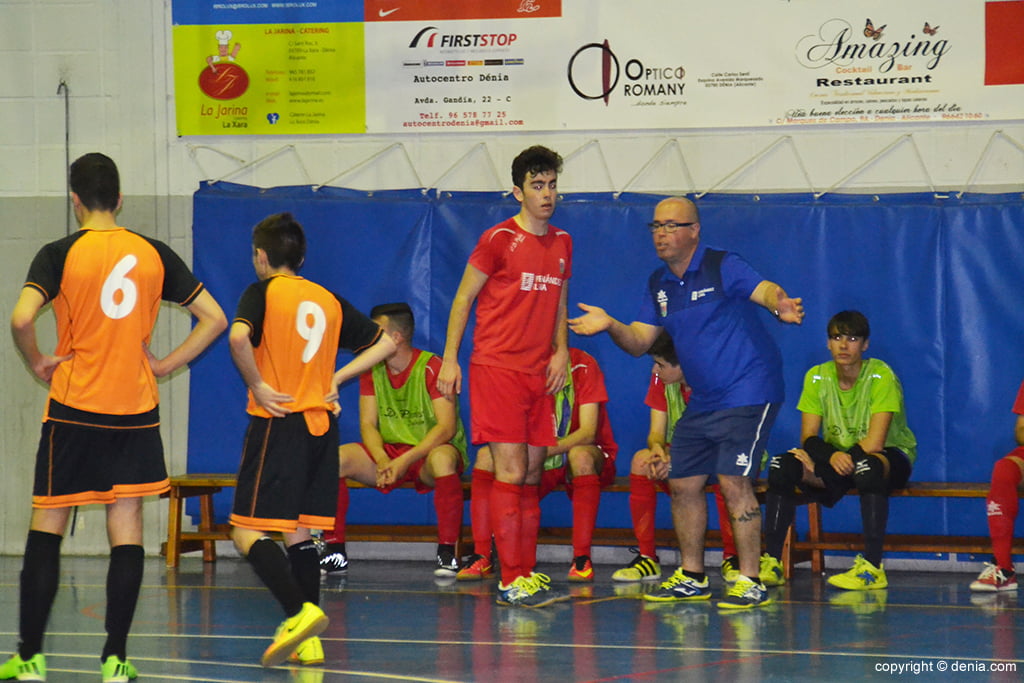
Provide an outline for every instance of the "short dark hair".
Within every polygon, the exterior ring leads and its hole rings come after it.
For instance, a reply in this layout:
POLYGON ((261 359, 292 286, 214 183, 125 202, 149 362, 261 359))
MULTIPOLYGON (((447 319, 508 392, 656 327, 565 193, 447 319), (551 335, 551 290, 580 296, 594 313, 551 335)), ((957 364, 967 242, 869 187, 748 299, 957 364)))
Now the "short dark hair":
POLYGON ((511 167, 512 179, 514 186, 522 189, 528 175, 533 175, 553 171, 556 175, 561 172, 563 160, 559 154, 544 146, 536 145, 528 148, 519 153, 513 161, 511 167))
POLYGON ((288 211, 267 217, 254 226, 252 241, 254 249, 262 249, 267 255, 269 265, 274 268, 285 266, 297 272, 303 263, 306 251, 306 241, 303 228, 288 211))
POLYGON ((866 317, 861 312, 854 310, 845 310, 836 314, 830 319, 827 329, 827 333, 830 337, 837 334, 860 337, 867 340, 870 336, 870 326, 866 317))
POLYGON ((402 302, 380 304, 373 307, 370 312, 370 318, 375 319, 381 316, 387 316, 390 323, 403 333, 407 339, 411 339, 414 333, 415 325, 413 312, 409 304, 402 302))
POLYGON ((661 357, 671 365, 678 366, 679 362, 678 358, 671 335, 667 331, 663 329, 647 351, 647 355, 661 357))
POLYGON ((120 194, 119 172, 114 161, 102 153, 95 152, 83 155, 72 163, 69 170, 69 184, 71 191, 75 193, 84 207, 91 211, 113 211, 117 210, 120 194))

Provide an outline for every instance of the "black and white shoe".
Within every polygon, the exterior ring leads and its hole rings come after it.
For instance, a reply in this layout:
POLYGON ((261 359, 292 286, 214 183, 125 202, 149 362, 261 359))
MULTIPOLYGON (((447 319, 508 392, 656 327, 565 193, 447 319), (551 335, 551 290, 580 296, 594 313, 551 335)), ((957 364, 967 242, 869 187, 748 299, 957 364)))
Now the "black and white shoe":
POLYGON ((325 545, 321 554, 319 566, 322 574, 331 575, 347 573, 348 565, 348 561, 344 544, 336 543, 331 543, 325 545))
POLYGON ((459 564, 452 546, 439 545, 436 560, 436 567, 433 574, 437 577, 455 577, 459 570, 459 564))

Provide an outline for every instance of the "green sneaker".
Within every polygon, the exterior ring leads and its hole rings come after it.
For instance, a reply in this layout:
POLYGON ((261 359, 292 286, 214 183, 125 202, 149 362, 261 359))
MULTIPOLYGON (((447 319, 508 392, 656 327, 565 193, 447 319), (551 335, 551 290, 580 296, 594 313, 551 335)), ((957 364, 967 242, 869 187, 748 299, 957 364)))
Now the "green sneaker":
POLYGON ((767 553, 763 553, 759 562, 759 580, 766 586, 780 586, 785 584, 786 580, 784 567, 781 561, 767 553))
POLYGON ((37 653, 26 662, 16 653, 0 666, 0 679, 5 680, 15 679, 21 681, 46 681, 46 667, 45 658, 42 653, 37 653))
POLYGON ((103 663, 101 669, 102 679, 103 683, 125 683, 138 677, 138 673, 135 667, 127 660, 123 661, 115 655, 110 655, 103 663))
POLYGON ((884 571, 884 565, 876 567, 862 555, 858 554, 851 569, 846 572, 829 577, 827 582, 834 587, 846 590, 870 590, 886 588, 888 584, 887 577, 884 571))
POLYGON ((724 559, 723 560, 720 568, 722 577, 725 582, 731 584, 736 582, 741 575, 739 569, 737 556, 731 556, 724 559))

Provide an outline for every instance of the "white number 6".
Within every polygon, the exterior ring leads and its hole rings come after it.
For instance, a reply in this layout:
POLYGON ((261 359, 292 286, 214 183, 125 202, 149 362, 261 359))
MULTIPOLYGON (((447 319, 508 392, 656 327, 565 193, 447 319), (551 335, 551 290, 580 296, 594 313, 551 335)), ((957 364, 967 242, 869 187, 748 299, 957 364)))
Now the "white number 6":
POLYGON ((302 356, 302 362, 307 363, 314 357, 321 345, 327 324, 325 313, 321 307, 312 301, 303 301, 298 308, 296 318, 296 328, 299 335, 307 341, 302 356))
POLYGON ((136 255, 128 254, 121 259, 114 267, 102 286, 100 303, 102 311, 110 318, 115 320, 123 318, 132 312, 137 302, 138 295, 136 283, 127 278, 127 274, 135 267, 138 261, 136 255), (118 291, 122 293, 120 302, 115 301, 115 295, 118 291))

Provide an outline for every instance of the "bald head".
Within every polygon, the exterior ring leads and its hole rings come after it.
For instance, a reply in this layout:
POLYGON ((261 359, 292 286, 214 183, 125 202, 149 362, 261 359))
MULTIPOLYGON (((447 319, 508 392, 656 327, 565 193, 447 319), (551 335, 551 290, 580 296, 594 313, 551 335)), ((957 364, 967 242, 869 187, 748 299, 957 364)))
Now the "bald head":
POLYGON ((655 214, 662 213, 671 213, 672 215, 679 216, 686 222, 699 222, 699 212, 697 207, 690 199, 680 196, 666 198, 658 203, 655 208, 655 214))

